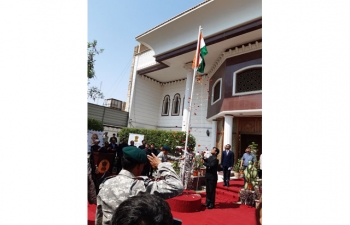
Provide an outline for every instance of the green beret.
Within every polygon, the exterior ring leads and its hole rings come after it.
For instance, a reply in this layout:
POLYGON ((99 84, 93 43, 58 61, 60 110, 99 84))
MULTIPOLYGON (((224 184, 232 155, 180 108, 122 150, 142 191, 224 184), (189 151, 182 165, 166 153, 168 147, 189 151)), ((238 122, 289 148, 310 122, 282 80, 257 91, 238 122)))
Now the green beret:
POLYGON ((122 149, 124 158, 131 161, 139 163, 146 163, 148 159, 147 158, 146 153, 141 149, 134 146, 127 146, 129 147, 125 147, 122 149))
POLYGON ((163 147, 163 151, 164 150, 170 151, 170 147, 166 145, 164 145, 163 147))

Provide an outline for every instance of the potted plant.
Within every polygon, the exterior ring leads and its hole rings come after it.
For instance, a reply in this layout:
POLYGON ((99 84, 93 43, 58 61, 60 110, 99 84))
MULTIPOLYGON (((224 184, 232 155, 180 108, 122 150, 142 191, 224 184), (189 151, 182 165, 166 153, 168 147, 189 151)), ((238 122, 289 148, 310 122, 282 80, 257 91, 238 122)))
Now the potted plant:
POLYGON ((193 165, 193 174, 194 176, 198 176, 198 173, 200 169, 203 165, 203 163, 200 155, 196 155, 193 160, 194 160, 193 165))
POLYGON ((244 204, 254 206, 257 199, 260 199, 261 195, 261 194, 259 190, 257 179, 257 170, 255 166, 253 165, 252 161, 249 161, 249 163, 247 167, 244 171, 244 175, 245 183, 244 187, 240 192, 240 197, 242 204, 244 204))
POLYGON ((249 145, 251 149, 251 153, 254 159, 254 163, 255 162, 253 166, 255 166, 256 168, 257 164, 257 159, 256 155, 257 157, 258 148, 257 148, 258 146, 259 145, 254 142, 253 142, 249 145))
POLYGON ((258 183, 257 182, 257 176, 258 172, 256 168, 253 164, 252 161, 249 161, 249 163, 247 167, 244 171, 244 176, 245 182, 244 189, 247 190, 253 190, 258 183))
POLYGON ((233 172, 236 179, 237 177, 237 180, 240 176, 240 167, 241 159, 238 159, 237 163, 233 166, 233 172))

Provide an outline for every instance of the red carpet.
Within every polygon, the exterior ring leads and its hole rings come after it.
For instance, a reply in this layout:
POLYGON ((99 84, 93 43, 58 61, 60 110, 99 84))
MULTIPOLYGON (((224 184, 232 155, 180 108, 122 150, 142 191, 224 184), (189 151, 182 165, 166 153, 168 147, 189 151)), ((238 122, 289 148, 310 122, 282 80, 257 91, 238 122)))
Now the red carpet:
MULTIPOLYGON (((201 206, 199 211, 195 212, 188 212, 188 213, 172 210, 173 217, 182 220, 182 225, 227 225, 231 224, 236 225, 256 225, 255 218, 255 208, 244 205, 236 204, 234 203, 239 200, 238 193, 243 185, 243 179, 236 180, 230 180, 230 187, 226 187, 222 186, 222 182, 217 183, 215 209, 207 209, 203 206, 201 206)), ((96 205, 88 204, 88 225, 94 225, 96 205)), ((205 192, 200 194, 202 195, 201 202, 203 205, 205 202, 205 192)), ((187 197, 185 196, 176 197, 180 199, 187 197)), ((170 199, 166 201, 174 201, 174 199, 170 199)), ((193 199, 190 203, 197 200, 193 199)))

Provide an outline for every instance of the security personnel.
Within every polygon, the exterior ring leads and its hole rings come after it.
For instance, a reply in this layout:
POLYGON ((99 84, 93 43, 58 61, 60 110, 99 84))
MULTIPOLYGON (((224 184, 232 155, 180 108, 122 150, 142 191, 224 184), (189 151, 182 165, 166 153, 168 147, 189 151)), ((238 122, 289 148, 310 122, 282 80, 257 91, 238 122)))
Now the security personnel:
POLYGON ((172 167, 171 163, 167 162, 163 162, 153 154, 150 156, 146 156, 146 153, 139 148, 131 147, 123 147, 123 155, 122 162, 123 168, 117 176, 109 179, 100 185, 100 190, 97 199, 97 203, 95 225, 105 225, 109 224, 113 214, 121 203, 126 199, 132 196, 134 196, 141 192, 147 192, 151 194, 157 193, 157 196, 161 197, 164 199, 175 197, 183 192, 183 185, 180 179, 172 167), (140 176, 144 166, 148 159, 152 167, 158 169, 157 180, 145 179, 140 176))

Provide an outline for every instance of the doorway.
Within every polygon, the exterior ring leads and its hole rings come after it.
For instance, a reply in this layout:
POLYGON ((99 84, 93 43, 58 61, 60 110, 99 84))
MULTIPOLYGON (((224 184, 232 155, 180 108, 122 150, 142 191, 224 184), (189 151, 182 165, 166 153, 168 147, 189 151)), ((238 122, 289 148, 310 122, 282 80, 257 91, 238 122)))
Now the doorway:
POLYGON ((257 160, 258 160, 260 155, 262 152, 262 135, 246 134, 241 134, 240 148, 239 153, 240 155, 237 157, 241 158, 245 152, 246 147, 250 145, 253 142, 257 144, 258 144, 257 149, 258 149, 257 156, 257 160))

